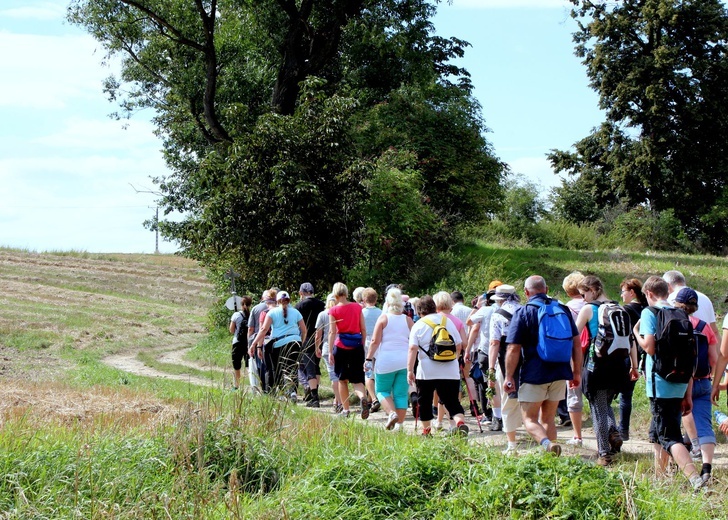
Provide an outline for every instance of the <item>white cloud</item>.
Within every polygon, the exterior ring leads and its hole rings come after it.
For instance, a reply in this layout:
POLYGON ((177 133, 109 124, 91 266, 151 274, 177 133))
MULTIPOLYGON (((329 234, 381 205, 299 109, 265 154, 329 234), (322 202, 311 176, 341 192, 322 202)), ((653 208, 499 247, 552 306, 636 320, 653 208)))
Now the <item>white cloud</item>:
POLYGON ((0 9, 0 18, 6 18, 20 20, 39 20, 43 21, 64 19, 65 11, 62 5, 47 2, 43 2, 32 5, 28 5, 14 8, 0 9))
POLYGON ((85 154, 94 153, 100 150, 121 150, 128 154, 134 154, 140 150, 147 152, 152 148, 156 153, 162 145, 153 133, 154 128, 151 122, 140 119, 134 119, 127 121, 119 121, 108 118, 97 119, 73 117, 62 122, 64 126, 54 133, 35 138, 34 143, 54 149, 58 148, 83 150, 85 154))
POLYGON ((102 80, 110 74, 110 69, 103 68, 100 64, 102 54, 95 52, 101 47, 89 36, 72 35, 58 36, 46 36, 4 32, 0 33, 0 48, 14 51, 0 53, 0 68, 3 72, 4 81, 0 83, 0 106, 39 109, 64 109, 71 100, 89 98, 99 99, 101 95, 102 80))
POLYGON ((571 7, 573 5, 567 0, 453 0, 452 6, 456 8, 471 9, 520 9, 524 8, 537 9, 546 9, 571 7))

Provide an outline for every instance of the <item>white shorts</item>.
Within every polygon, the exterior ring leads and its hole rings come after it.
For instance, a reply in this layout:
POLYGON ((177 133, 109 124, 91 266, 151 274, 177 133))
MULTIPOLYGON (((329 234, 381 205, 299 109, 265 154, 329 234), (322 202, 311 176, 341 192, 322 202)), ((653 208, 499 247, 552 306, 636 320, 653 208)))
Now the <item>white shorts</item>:
POLYGON ((519 401, 523 403, 537 403, 547 401, 561 401, 566 394, 566 380, 560 380, 549 383, 538 385, 526 383, 522 383, 519 388, 519 401))

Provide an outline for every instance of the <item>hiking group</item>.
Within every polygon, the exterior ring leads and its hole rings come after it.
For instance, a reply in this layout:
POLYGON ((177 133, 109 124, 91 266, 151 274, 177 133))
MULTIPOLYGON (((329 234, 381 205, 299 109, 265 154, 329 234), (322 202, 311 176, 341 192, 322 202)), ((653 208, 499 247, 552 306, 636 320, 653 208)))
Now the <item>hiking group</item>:
MULTIPOLYGON (((319 388, 322 359, 332 384, 335 414, 350 417, 350 385, 359 400, 361 419, 383 408, 387 430, 402 430, 408 407, 427 437, 449 422, 449 432, 462 437, 470 434, 462 402, 466 399, 478 426, 506 434, 505 455, 518 453, 517 430, 522 427, 544 451, 559 456, 556 420, 574 430, 568 445, 582 446, 583 398, 588 400, 600 466, 609 466, 630 436, 630 420, 635 382, 643 375, 652 417, 648 434, 654 447, 655 474, 664 476, 671 457, 696 491, 710 482, 716 439, 711 420, 712 409, 725 385, 720 381, 728 363, 728 333, 721 342, 713 306, 706 295, 687 287, 683 274, 670 270, 661 277, 651 275, 643 284, 638 278, 626 278, 619 287, 623 304, 610 300, 599 277, 573 272, 561 284, 569 300, 565 304, 550 296, 545 278, 534 274, 525 280, 522 301, 515 287, 494 279, 485 293, 467 306, 460 291, 410 298, 395 283, 387 287, 382 309, 377 308, 378 293, 372 288, 356 288, 351 302, 346 284, 335 283, 325 302, 316 298, 311 283, 301 284, 298 303, 292 307, 289 293, 274 288, 263 292, 260 303, 253 307, 250 297, 243 297, 242 309, 231 316, 234 389, 239 387, 244 362, 251 387, 295 401, 302 385, 306 406, 320 408, 319 388), (619 397, 618 418, 611 405, 619 397), (695 462, 703 461, 699 472, 695 462)), ((719 427, 728 434, 728 421, 719 427)), ((728 316, 722 326, 728 328, 728 316)))

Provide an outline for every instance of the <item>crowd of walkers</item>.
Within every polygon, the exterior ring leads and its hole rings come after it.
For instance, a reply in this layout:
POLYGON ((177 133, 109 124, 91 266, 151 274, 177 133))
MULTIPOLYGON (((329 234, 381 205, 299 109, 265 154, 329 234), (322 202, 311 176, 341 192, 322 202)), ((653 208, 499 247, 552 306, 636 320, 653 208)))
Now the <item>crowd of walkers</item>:
POLYGON ((398 284, 386 287, 381 310, 377 305, 379 296, 373 288, 356 288, 350 297, 347 285, 336 282, 324 301, 315 297, 312 283, 301 284, 295 307, 288 292, 274 288, 264 291, 257 306, 246 296, 230 321, 235 390, 239 387, 244 364, 251 388, 296 401, 301 387, 306 406, 320 408, 319 390, 322 361, 332 385, 335 414, 350 417, 351 390, 357 395, 361 419, 383 408, 387 430, 401 430, 409 409, 426 437, 446 427, 453 435, 468 436, 464 400, 479 427, 506 434, 505 455, 518 452, 516 431, 522 427, 545 452, 561 455, 555 420, 574 431, 566 444, 582 446, 583 400, 588 400, 597 447, 596 464, 610 466, 630 436, 632 401, 636 381, 643 376, 652 418, 647 434, 654 447, 655 473, 664 476, 671 458, 696 491, 710 483, 716 440, 710 416, 725 385, 721 380, 728 363, 728 333, 720 334, 712 302, 703 294, 689 287, 679 271, 669 271, 661 277, 651 276, 644 281, 629 276, 618 287, 621 303, 612 299, 599 277, 572 272, 561 283, 568 300, 563 303, 550 296, 546 280, 536 274, 525 279, 522 296, 515 286, 492 280, 487 291, 467 304, 461 291, 409 298, 398 284), (613 401, 618 400, 618 415, 613 408, 613 401))

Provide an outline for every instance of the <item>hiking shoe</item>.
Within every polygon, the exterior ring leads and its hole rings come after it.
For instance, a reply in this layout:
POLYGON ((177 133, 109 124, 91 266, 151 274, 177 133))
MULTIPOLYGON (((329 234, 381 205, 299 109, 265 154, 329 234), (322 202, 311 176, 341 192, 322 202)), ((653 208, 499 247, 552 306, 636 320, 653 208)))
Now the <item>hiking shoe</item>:
POLYGON ((317 399, 311 399, 306 403, 306 407, 315 408, 320 408, 320 401, 317 399))
POLYGON ((583 441, 581 438, 573 437, 573 438, 566 441, 567 446, 568 445, 580 447, 583 445, 583 441))
POLYGON ((618 431, 614 430, 609 435, 608 441, 613 453, 617 453, 621 451, 621 448, 623 444, 623 439, 618 431))
POLYGON ((501 418, 493 417, 490 424, 489 429, 491 431, 502 431, 503 427, 502 420, 501 418))
POLYGON ((556 457, 559 457, 561 454, 561 446, 558 444, 551 442, 546 449, 547 452, 552 454, 556 457))
POLYGON ((386 430, 391 430, 395 425, 397 423, 398 417, 397 413, 395 412, 391 412, 385 425, 386 430))
POLYGON ((334 413, 340 413, 343 409, 343 405, 339 403, 336 403, 334 407, 334 413))
POLYGON ((381 404, 379 400, 374 400, 371 406, 371 412, 374 413, 378 412, 381 408, 381 404))
POLYGON ((420 417, 419 416, 419 396, 416 392, 412 392, 410 395, 410 399, 412 414, 414 418, 420 417))
POLYGON ((605 455, 599 456, 597 460, 596 459, 596 464, 603 467, 606 467, 612 464, 613 460, 611 456, 612 455, 607 454, 605 455))
POLYGON ((691 486, 692 484, 693 490, 694 492, 698 492, 701 489, 707 485, 707 480, 705 480, 699 475, 695 474, 689 479, 691 486))
POLYGON ((448 432, 448 434, 455 436, 467 437, 469 433, 469 428, 464 422, 460 422, 455 426, 451 428, 448 432))
POLYGON ((427 428, 423 428, 422 435, 424 437, 432 437, 432 435, 431 428, 429 427, 427 428))
POLYGON ((364 399, 361 402, 361 418, 365 420, 369 417, 371 408, 372 407, 372 403, 370 400, 364 399))
POLYGON ((313 399, 312 394, 310 387, 305 387, 304 397, 303 398, 303 402, 309 402, 313 399))

